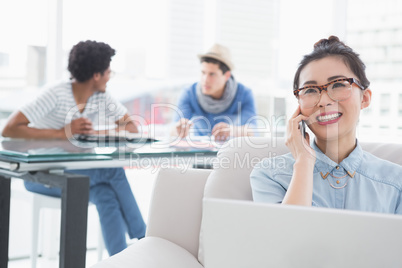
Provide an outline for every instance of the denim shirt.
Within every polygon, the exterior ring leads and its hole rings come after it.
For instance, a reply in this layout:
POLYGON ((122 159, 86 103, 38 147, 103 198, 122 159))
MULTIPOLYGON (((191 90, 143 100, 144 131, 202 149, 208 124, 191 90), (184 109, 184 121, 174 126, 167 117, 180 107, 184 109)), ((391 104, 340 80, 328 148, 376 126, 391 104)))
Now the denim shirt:
MULTIPOLYGON (((339 164, 333 161, 320 151, 320 150, 313 141, 312 147, 316 152, 316 159, 313 176, 313 190, 312 205, 319 207, 345 209, 396 214, 402 214, 402 198, 401 194, 402 186, 402 166, 390 162, 379 158, 362 150, 358 142, 355 149, 339 164)), ((254 169, 251 174, 251 183, 253 198, 255 202, 276 203, 281 203, 285 195, 291 181, 293 172, 293 166, 295 161, 291 153, 273 158, 267 158, 261 161, 254 169)))

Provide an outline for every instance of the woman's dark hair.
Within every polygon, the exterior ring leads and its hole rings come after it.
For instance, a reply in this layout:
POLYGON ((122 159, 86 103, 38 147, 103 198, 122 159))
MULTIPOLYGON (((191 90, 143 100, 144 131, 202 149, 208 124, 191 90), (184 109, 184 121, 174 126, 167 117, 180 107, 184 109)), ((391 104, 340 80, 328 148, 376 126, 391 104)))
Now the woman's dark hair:
POLYGON ((228 71, 230 70, 228 66, 222 62, 216 59, 209 57, 201 57, 200 61, 201 63, 204 62, 211 63, 219 65, 219 70, 220 68, 223 74, 224 74, 228 71))
POLYGON ((305 55, 300 63, 295 75, 293 87, 295 91, 298 89, 299 85, 300 74, 304 67, 311 62, 317 60, 324 58, 328 56, 335 56, 341 58, 343 61, 351 70, 357 77, 359 81, 365 89, 369 87, 370 83, 366 76, 365 71, 366 66, 362 61, 357 53, 355 52, 349 47, 339 40, 339 38, 335 36, 331 36, 327 39, 322 39, 314 44, 314 50, 309 54, 305 55))
POLYGON ((87 40, 88 41, 82 41, 75 45, 70 52, 69 56, 68 69, 71 74, 72 78, 74 78, 79 82, 84 82, 92 78, 95 73, 99 73, 103 74, 109 68, 112 56, 116 55, 115 54, 115 50, 106 43, 87 40))

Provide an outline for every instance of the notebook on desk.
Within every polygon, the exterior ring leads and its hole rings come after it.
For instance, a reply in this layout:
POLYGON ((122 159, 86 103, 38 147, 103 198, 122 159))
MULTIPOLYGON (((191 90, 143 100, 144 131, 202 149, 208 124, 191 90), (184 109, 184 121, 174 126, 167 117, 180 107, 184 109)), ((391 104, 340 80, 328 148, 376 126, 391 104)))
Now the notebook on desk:
POLYGON ((205 199, 203 206, 203 231, 206 268, 251 268, 260 267, 293 268, 305 267, 310 268, 335 268, 402 267, 402 215, 394 215, 330 209, 298 207, 254 203, 250 201, 232 201, 213 199, 205 199))
POLYGON ((136 133, 128 133, 123 135, 121 134, 115 133, 117 134, 112 134, 104 135, 106 134, 86 135, 76 135, 75 138, 76 140, 84 142, 125 142, 140 143, 144 143, 156 141, 156 139, 151 137, 148 137, 144 135, 136 133))

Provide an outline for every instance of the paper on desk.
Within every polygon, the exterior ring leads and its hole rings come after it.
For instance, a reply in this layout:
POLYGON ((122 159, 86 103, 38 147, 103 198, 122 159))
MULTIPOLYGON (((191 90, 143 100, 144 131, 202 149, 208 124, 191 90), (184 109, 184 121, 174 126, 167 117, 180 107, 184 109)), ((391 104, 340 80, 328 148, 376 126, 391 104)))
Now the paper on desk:
POLYGON ((174 141, 169 145, 172 147, 179 148, 183 148, 208 149, 212 149, 219 148, 221 147, 223 143, 221 142, 217 142, 212 139, 208 136, 199 136, 191 137, 189 136, 183 139, 174 141))

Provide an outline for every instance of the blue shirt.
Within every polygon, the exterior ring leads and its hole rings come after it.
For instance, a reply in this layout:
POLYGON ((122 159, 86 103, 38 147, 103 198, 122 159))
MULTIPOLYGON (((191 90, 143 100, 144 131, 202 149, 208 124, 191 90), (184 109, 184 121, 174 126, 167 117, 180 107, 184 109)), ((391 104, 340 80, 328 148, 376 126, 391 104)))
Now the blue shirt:
MULTIPOLYGON (((313 141, 312 147, 316 152, 317 157, 314 168, 313 179, 313 192, 312 205, 319 207, 345 209, 396 214, 402 214, 402 198, 401 194, 402 186, 402 166, 390 162, 376 157, 373 155, 362 150, 358 142, 356 147, 348 157, 338 164, 330 159, 324 154, 320 150, 313 141)), ((258 202, 275 203, 281 203, 289 186, 293 172, 293 165, 295 161, 290 152, 289 153, 284 155, 273 158, 265 159, 258 164, 251 173, 251 184, 254 201, 258 202)))
POLYGON ((229 108, 220 113, 214 114, 205 112, 198 103, 196 89, 197 91, 197 82, 190 87, 186 88, 179 99, 178 106, 179 109, 182 113, 182 117, 180 114, 176 114, 175 121, 177 121, 181 118, 191 119, 197 118, 194 123, 195 134, 205 136, 210 135, 213 127, 218 123, 225 122, 231 125, 235 125, 237 126, 249 124, 253 127, 255 126, 255 120, 256 112, 254 100, 251 90, 240 83, 238 83, 237 92, 233 101, 229 108))

